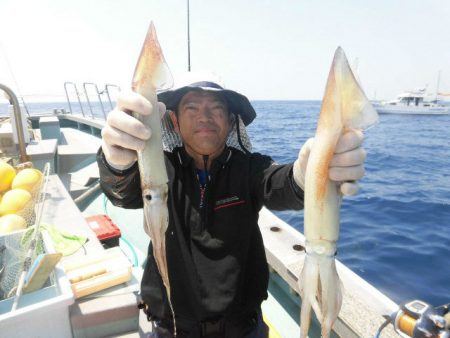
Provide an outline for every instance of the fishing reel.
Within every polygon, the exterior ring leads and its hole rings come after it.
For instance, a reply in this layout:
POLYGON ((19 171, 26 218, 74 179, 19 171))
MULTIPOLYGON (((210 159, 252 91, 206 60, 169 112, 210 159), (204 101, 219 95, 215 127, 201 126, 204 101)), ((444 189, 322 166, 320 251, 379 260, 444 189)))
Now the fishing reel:
POLYGON ((429 304, 418 300, 414 300, 401 305, 399 310, 395 312, 391 315, 391 319, 394 326, 394 330, 403 338, 450 338, 450 304, 443 305, 439 307, 434 308, 429 304))
POLYGON ((418 300, 415 300, 402 304, 398 310, 389 316, 386 316, 386 321, 379 329, 374 338, 379 338, 382 330, 385 327, 390 323, 393 324, 395 332, 404 338, 450 338, 450 303, 434 308, 429 304, 418 300))

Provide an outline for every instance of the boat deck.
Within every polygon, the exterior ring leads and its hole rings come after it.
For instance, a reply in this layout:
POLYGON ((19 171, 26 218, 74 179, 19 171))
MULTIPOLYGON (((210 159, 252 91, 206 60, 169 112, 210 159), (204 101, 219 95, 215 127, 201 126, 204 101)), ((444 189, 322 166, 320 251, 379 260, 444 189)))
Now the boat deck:
MULTIPOLYGON (((61 171, 65 185, 74 195, 70 197, 67 192, 63 192, 63 184, 58 183, 59 195, 47 205, 46 212, 47 222, 62 224, 73 232, 81 229, 79 224, 85 224, 84 217, 99 214, 107 214, 121 228, 122 236, 121 247, 132 256, 137 255, 135 274, 136 281, 129 286, 135 294, 138 288, 139 266, 143 263, 149 240, 142 227, 142 210, 126 210, 112 206, 101 193, 88 201, 83 208, 83 214, 77 213, 70 215, 67 210, 73 210, 75 205, 71 198, 88 190, 98 175, 95 169, 95 155, 100 144, 100 129, 103 125, 102 121, 64 114, 58 115, 65 144, 58 146, 57 156, 64 156, 64 164, 56 165, 61 171)), ((290 337, 297 336, 299 329, 299 306, 301 301, 298 295, 297 277, 302 269, 305 253, 303 249, 304 236, 266 209, 262 209, 259 224, 264 240, 267 259, 272 271, 269 286, 269 299, 263 303, 263 312, 269 322, 273 324, 280 337, 290 337)), ((343 337, 348 338, 373 336, 384 320, 383 315, 388 315, 397 309, 397 305, 338 261, 337 268, 344 287, 344 303, 338 319, 334 326, 334 337, 343 337)), ((75 321, 71 324, 76 328, 90 327, 92 333, 111 328, 107 323, 115 320, 103 297, 115 297, 107 292, 78 302, 73 308, 75 321), (94 310, 100 305, 105 305, 104 317, 94 310), (83 322, 83 313, 88 314, 83 322)), ((143 335, 149 328, 144 319, 140 328, 131 333, 121 333, 115 336, 131 337, 143 335)), ((91 231, 83 230, 90 239, 88 245, 93 246, 92 250, 103 250, 91 231)), ((382 337, 398 337, 390 325, 383 332, 382 337)), ((319 337, 318 325, 314 325, 310 332, 311 337, 319 337)), ((55 163, 62 162, 60 157, 55 163)))

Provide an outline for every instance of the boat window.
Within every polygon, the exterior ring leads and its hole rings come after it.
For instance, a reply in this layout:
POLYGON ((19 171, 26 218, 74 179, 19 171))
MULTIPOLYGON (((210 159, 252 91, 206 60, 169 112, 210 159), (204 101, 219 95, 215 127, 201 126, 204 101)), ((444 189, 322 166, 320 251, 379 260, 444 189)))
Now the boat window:
POLYGON ((409 106, 410 104, 413 100, 413 98, 411 97, 404 97, 401 99, 401 103, 403 103, 405 105, 409 106))

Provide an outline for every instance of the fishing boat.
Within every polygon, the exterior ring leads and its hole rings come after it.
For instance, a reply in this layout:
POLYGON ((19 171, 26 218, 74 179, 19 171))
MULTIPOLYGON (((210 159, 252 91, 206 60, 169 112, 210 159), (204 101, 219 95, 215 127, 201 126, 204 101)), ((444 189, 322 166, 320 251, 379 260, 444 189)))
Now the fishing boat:
MULTIPOLYGON (((0 147, 2 160, 18 166, 30 161, 34 167, 47 174, 36 205, 37 212, 30 229, 0 235, 0 335, 7 337, 148 337, 153 327, 139 308, 139 290, 150 239, 144 231, 142 210, 127 210, 110 205, 100 188, 96 155, 101 143, 101 132, 107 115, 102 95, 106 95, 113 110, 109 89, 116 86, 109 84, 101 92, 95 83, 83 83, 85 101, 81 99, 75 82, 66 82, 64 86, 69 110, 57 108, 29 115, 26 105, 21 106, 15 93, 7 86, 0 84, 0 89, 9 101, 11 116, 0 122, 0 147), (65 256, 50 268, 40 269, 42 260, 22 255, 27 242, 27 230, 42 236, 41 250, 46 256, 64 252, 65 256), (25 271, 27 281, 38 275, 43 283, 40 287, 23 293, 23 279, 11 275, 24 275, 25 271), (75 110, 68 91, 69 86, 73 87, 80 111, 75 110), (87 90, 90 85, 95 88, 98 101, 91 100, 87 90), (11 270, 11 265, 18 265, 20 274, 11 270), (94 113, 94 105, 101 107, 101 113, 94 113), (89 107, 89 113, 85 113, 84 105, 89 107), (10 288, 4 288, 4 279, 10 288)), ((419 337, 415 333, 422 329, 433 332, 445 331, 446 321, 450 322, 449 305, 434 310, 429 304, 417 301, 400 306, 337 260, 336 265, 343 289, 343 304, 330 336, 350 338, 378 336, 383 328, 383 337, 419 337)), ((305 262, 305 236, 264 207, 260 212, 258 224, 263 238, 270 276, 267 300, 262 305, 264 320, 269 330, 269 337, 294 337, 299 335, 299 312, 301 306, 299 276, 305 262)), ((317 320, 309 332, 310 337, 320 337, 320 329, 317 320)))
MULTIPOLYGON (((74 257, 64 257, 54 271, 53 285, 23 296, 16 311, 11 311, 12 299, 0 300, 0 324, 2 336, 6 333, 8 337, 36 336, 55 337, 99 337, 110 336, 123 337, 146 336, 151 330, 151 326, 137 308, 139 287, 149 239, 142 227, 142 210, 127 210, 115 207, 109 204, 99 188, 99 176, 95 156, 101 142, 100 131, 104 124, 104 114, 94 115, 90 101, 85 102, 90 108, 91 115, 84 113, 81 102, 79 112, 58 109, 26 116, 13 92, 2 86, 13 105, 11 109, 15 126, 30 125, 28 129, 38 136, 26 143, 15 127, 11 130, 19 144, 12 147, 16 152, 12 153, 3 146, 4 156, 20 161, 31 160, 37 168, 43 169, 45 163, 51 163, 52 169, 42 219, 42 223, 58 225, 67 232, 87 237, 88 241, 74 255, 84 261, 91 254, 103 256, 105 242, 89 224, 91 218, 103 218, 118 226, 121 239, 114 243, 128 258, 132 266, 128 281, 104 289, 109 280, 98 286, 99 290, 81 298, 78 289, 71 288, 63 264, 74 257), (16 326, 25 317, 27 325, 16 326), (47 313, 48 322, 44 318, 43 313, 47 313), (23 123, 22 118, 30 124, 23 123)), ((298 288, 298 279, 305 257, 305 237, 300 233, 265 208, 260 211, 259 226, 264 239, 267 260, 270 267, 269 297, 263 304, 263 313, 270 330, 270 337, 296 337, 299 333, 299 312, 301 301, 298 288)), ((337 260, 337 269, 344 288, 343 306, 333 328, 333 337, 343 337, 348 338, 373 336, 393 313, 399 313, 399 306, 337 260)), ((382 337, 398 337, 393 325, 389 325, 384 329, 382 337)), ((317 321, 310 332, 310 337, 321 337, 317 321)), ((10 137, 13 144, 13 135, 5 133, 1 144, 7 144, 5 138, 10 137)), ((73 103, 68 99, 68 104, 71 108, 73 103)))
POLYGON ((431 115, 444 115, 450 113, 450 105, 447 105, 436 99, 437 95, 433 100, 427 94, 425 88, 418 89, 404 92, 398 95, 396 99, 388 101, 374 103, 374 107, 378 113, 387 114, 408 114, 431 115))

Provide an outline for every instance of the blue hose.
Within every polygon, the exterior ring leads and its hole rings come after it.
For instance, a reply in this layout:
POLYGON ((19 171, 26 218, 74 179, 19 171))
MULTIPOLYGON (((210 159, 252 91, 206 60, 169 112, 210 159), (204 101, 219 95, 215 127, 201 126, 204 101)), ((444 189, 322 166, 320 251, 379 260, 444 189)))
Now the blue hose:
POLYGON ((104 198, 104 212, 107 216, 108 215, 107 208, 107 200, 108 202, 106 195, 103 194, 104 198))
POLYGON ((135 250, 134 249, 133 245, 123 236, 121 236, 120 240, 124 242, 130 249, 132 253, 133 257, 133 266, 137 267, 139 263, 137 255, 135 250))

